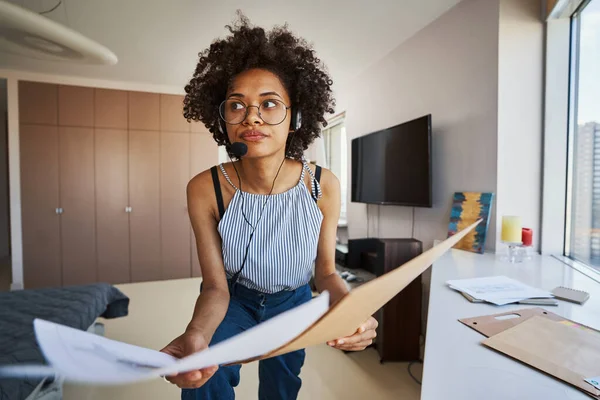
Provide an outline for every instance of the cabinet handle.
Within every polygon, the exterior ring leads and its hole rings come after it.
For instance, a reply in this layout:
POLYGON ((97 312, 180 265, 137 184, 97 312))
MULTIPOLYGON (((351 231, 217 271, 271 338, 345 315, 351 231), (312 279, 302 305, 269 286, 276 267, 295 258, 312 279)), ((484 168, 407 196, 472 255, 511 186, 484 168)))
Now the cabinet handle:
POLYGON ((128 206, 125 208, 125 212, 127 213, 131 213, 132 211, 132 207, 128 206))
POLYGON ((63 209, 61 208, 56 208, 55 211, 57 215, 59 215, 63 213, 63 209))

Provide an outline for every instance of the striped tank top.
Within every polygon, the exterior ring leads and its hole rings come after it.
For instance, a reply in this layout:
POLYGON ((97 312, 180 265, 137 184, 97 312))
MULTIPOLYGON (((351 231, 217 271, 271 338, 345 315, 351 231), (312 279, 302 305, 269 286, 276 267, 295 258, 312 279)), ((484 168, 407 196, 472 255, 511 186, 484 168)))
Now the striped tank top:
POLYGON ((315 175, 303 159, 303 167, 297 185, 284 192, 270 195, 256 194, 241 191, 233 183, 223 166, 219 165, 221 172, 235 192, 226 210, 224 210, 215 166, 213 169, 213 178, 221 215, 218 225, 218 231, 222 240, 222 253, 226 273, 229 278, 240 271, 250 236, 254 225, 255 231, 249 247, 245 265, 238 279, 238 283, 246 287, 266 293, 274 293, 285 290, 293 290, 308 283, 312 275, 323 216, 316 202, 322 195, 319 182, 320 167, 315 175), (311 176, 311 188, 310 192, 304 180, 306 172, 311 176), (263 204, 264 210, 260 219, 263 204))

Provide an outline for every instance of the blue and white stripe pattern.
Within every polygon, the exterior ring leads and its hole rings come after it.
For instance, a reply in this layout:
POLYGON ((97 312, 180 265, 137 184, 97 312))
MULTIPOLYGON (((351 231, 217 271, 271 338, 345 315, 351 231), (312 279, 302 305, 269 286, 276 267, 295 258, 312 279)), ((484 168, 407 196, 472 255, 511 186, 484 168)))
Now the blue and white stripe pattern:
POLYGON ((218 230, 222 239, 222 252, 226 272, 229 278, 240 270, 252 228, 245 220, 242 214, 242 194, 245 217, 256 229, 249 248, 245 267, 238 279, 238 283, 252 289, 267 293, 274 293, 284 290, 293 290, 309 282, 312 275, 313 265, 316 259, 318 243, 323 216, 304 181, 305 171, 310 174, 313 189, 320 199, 322 195, 320 186, 307 164, 303 160, 303 169, 297 185, 282 193, 270 195, 254 194, 240 191, 231 181, 222 164, 220 166, 221 171, 227 180, 236 190, 218 226, 218 230), (265 201, 263 215, 259 222, 260 213, 265 201))

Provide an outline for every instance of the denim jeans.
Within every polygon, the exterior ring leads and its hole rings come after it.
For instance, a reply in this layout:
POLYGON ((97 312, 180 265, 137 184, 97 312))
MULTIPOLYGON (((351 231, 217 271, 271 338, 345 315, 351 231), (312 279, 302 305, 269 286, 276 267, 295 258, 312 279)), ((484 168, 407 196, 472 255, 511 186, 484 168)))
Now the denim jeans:
MULTIPOLYGON (((230 285, 230 303, 225 317, 212 338, 210 345, 223 341, 281 313, 308 301, 311 299, 311 290, 308 284, 293 291, 285 291, 273 294, 262 293, 242 286, 238 283, 234 286, 230 285)), ((299 350, 287 354, 259 361, 259 388, 258 399, 263 400, 286 400, 296 399, 301 386, 299 375, 305 359, 305 350, 299 350)), ((235 398, 234 389, 239 383, 241 365, 219 367, 214 376, 199 389, 182 389, 181 400, 227 400, 235 398)))

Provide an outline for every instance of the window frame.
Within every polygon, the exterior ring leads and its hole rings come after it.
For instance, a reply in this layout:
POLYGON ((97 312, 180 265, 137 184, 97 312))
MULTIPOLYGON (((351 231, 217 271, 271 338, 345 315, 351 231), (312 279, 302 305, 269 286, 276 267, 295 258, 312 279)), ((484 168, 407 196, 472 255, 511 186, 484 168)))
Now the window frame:
MULTIPOLYGON (((331 137, 328 133, 335 127, 339 125, 343 125, 343 129, 345 129, 345 112, 343 112, 334 116, 327 121, 327 126, 322 131, 322 136, 325 153, 325 157, 328 168, 332 170, 330 153, 331 145, 331 137)), ((346 197, 348 190, 348 182, 346 182, 346 191, 341 187, 341 201, 344 202, 346 207, 340 209, 340 216, 338 226, 343 227, 347 225, 347 213, 348 203, 346 197)), ((341 167, 348 169, 348 161, 346 156, 346 166, 341 167)), ((338 176, 341 186, 342 182, 342 177, 338 176)))
POLYGON ((574 136, 578 128, 577 120, 580 41, 580 17, 583 10, 593 0, 570 0, 557 3, 558 7, 546 13, 546 42, 544 128, 544 145, 541 253, 551 255, 592 278, 600 282, 600 270, 584 263, 572 256, 571 251, 574 156, 574 136), (555 196, 562 191, 565 196, 555 196))

